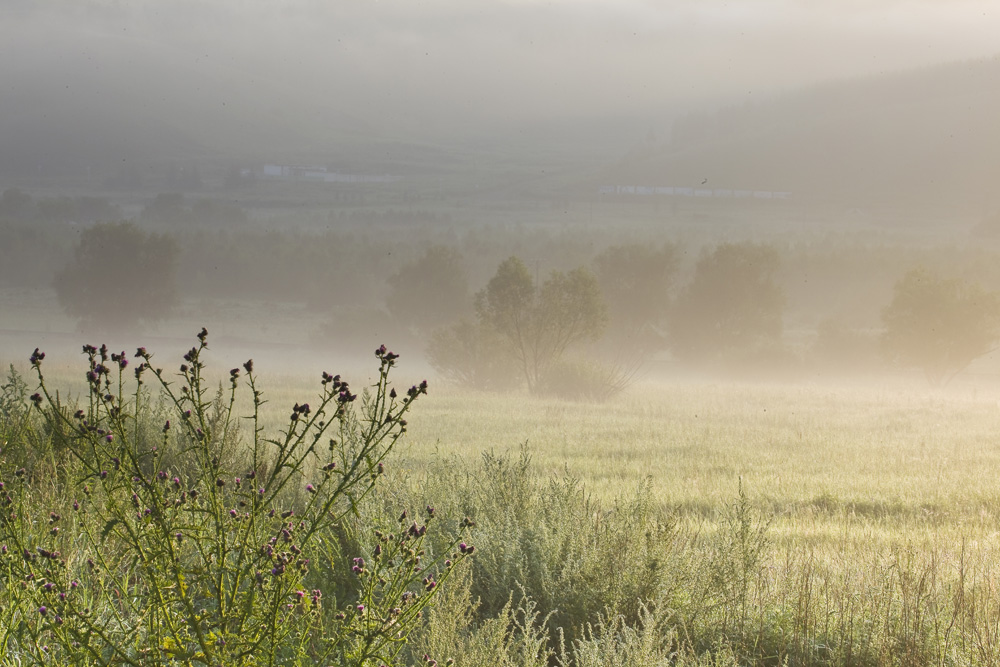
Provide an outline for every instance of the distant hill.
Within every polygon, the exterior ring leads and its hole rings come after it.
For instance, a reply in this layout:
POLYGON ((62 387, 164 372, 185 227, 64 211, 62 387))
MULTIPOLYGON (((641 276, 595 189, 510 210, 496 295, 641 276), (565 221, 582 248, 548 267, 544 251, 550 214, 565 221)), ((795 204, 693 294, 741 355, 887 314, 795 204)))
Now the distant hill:
POLYGON ((791 191, 795 200, 849 207, 891 207, 895 209, 959 210, 981 215, 1000 207, 1000 64, 999 57, 945 65, 882 76, 824 84, 779 95, 764 101, 688 115, 675 121, 670 143, 635 151, 597 177, 604 184, 698 186, 707 179, 706 187, 791 191))
POLYGON ((134 175, 136 170, 163 163, 196 164, 204 160, 279 161, 307 151, 329 151, 345 139, 376 134, 367 121, 342 109, 336 100, 288 99, 280 82, 266 81, 252 86, 238 76, 239 70, 229 63, 199 67, 176 65, 174 54, 160 45, 105 43, 93 41, 93 58, 50 57, 30 66, 22 62, 0 76, 0 185, 34 180, 58 184, 134 175))

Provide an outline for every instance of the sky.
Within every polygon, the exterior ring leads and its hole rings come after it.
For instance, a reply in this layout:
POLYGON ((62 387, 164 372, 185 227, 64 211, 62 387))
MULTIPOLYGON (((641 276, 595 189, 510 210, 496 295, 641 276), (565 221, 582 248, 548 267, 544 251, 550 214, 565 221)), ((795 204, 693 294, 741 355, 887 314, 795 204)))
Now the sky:
POLYGON ((0 0, 0 97, 23 115, 40 106, 103 114, 109 105, 175 119, 179 125, 200 121, 224 134, 298 123, 338 134, 356 132, 393 136, 432 136, 456 132, 481 133, 502 126, 624 118, 657 120, 708 105, 759 99, 773 93, 828 80, 872 75, 942 62, 991 56, 1000 51, 1000 5, 992 0, 727 0, 324 0, 48 0, 0 0))

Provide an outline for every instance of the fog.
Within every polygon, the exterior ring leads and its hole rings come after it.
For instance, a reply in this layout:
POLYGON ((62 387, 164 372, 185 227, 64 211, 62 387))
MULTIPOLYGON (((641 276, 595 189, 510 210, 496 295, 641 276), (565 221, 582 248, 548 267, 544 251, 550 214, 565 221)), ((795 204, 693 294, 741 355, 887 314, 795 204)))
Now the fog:
POLYGON ((622 378, 639 369, 654 376, 716 374, 801 380, 840 372, 925 374, 936 385, 961 377, 996 378, 993 319, 975 322, 985 338, 966 351, 967 365, 957 369, 887 332, 889 306, 903 285, 930 284, 989 313, 998 275, 1000 144, 1000 10, 988 1, 678 0, 432 1, 52 1, 7 0, 0 5, 0 361, 19 358, 41 341, 67 348, 103 337, 124 345, 158 339, 174 350, 206 323, 236 355, 292 353, 309 366, 320 356, 341 363, 384 341, 411 353, 416 369, 491 387, 518 385, 519 379, 490 375, 509 363, 494 359, 476 370, 448 368, 433 351, 504 343, 502 321, 473 333, 491 321, 483 296, 504 260, 518 258, 539 301, 521 306, 540 319, 560 293, 582 309, 590 275, 607 308, 566 354, 578 364, 605 364, 622 378), (711 313, 727 302, 741 303, 728 320, 712 320, 711 313), (92 300, 118 303, 129 315, 112 315, 92 300))
POLYGON ((0 646, 0 665, 116 664, 521 665, 1000 665, 1000 409, 1000 0, 0 0, 0 646))
POLYGON ((229 2, 6 2, 0 10, 4 133, 11 132, 12 119, 47 119, 62 132, 73 132, 73 119, 84 125, 139 116, 131 125, 188 139, 192 148, 251 151, 263 145, 330 146, 347 136, 401 140, 489 137, 533 124, 559 125, 577 120, 639 123, 665 133, 674 114, 720 103, 764 99, 775 92, 835 79, 874 75, 937 63, 994 55, 1000 12, 986 0, 887 2, 878 3, 782 0, 646 2, 642 0, 537 2, 229 2))

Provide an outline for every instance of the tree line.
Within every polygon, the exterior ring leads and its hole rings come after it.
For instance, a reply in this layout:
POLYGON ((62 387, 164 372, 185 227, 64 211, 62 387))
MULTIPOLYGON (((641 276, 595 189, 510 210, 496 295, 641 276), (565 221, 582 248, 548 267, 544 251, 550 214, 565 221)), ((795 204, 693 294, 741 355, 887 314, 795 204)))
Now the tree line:
MULTIPOLYGON (((280 284, 283 269, 295 263, 323 267, 309 279, 299 277, 297 298, 312 302, 338 316, 368 307, 399 336, 424 343, 429 362, 444 376, 459 384, 484 389, 526 388, 530 392, 592 398, 613 397, 650 359, 668 359, 691 370, 755 372, 793 365, 804 356, 822 356, 837 364, 852 359, 873 367, 888 364, 921 369, 932 384, 943 384, 993 348, 1000 336, 1000 297, 968 277, 950 276, 921 264, 899 273, 880 311, 877 326, 862 331, 832 317, 816 326, 811 347, 803 351, 788 344, 788 312, 786 252, 772 245, 746 242, 722 243, 701 249, 692 263, 686 259, 687 249, 676 242, 612 244, 575 266, 546 269, 515 253, 499 261, 485 285, 475 292, 467 256, 455 245, 433 244, 404 262, 391 257, 403 242, 340 234, 333 245, 298 246, 280 233, 249 240, 233 235, 215 238, 220 247, 228 239, 262 286, 280 284)), ((62 306, 86 327, 120 328, 167 319, 179 301, 178 271, 186 254, 211 251, 211 242, 194 251, 173 237, 147 231, 132 221, 98 224, 86 229, 53 283, 62 306)))

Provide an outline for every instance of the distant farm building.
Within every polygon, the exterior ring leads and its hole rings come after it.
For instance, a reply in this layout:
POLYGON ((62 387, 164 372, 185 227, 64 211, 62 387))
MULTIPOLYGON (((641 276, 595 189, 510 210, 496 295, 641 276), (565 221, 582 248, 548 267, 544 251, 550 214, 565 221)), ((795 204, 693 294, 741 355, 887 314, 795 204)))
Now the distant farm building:
POLYGON ((335 183, 386 183, 395 182, 399 178, 386 174, 361 174, 343 173, 329 170, 325 167, 319 166, 302 166, 265 164, 262 169, 262 177, 278 180, 335 183))
POLYGON ((787 191, 753 190, 718 188, 714 189, 672 186, 618 185, 602 185, 597 188, 600 195, 664 196, 673 197, 724 198, 734 198, 739 199, 750 198, 770 200, 786 200, 791 198, 792 193, 787 191))

